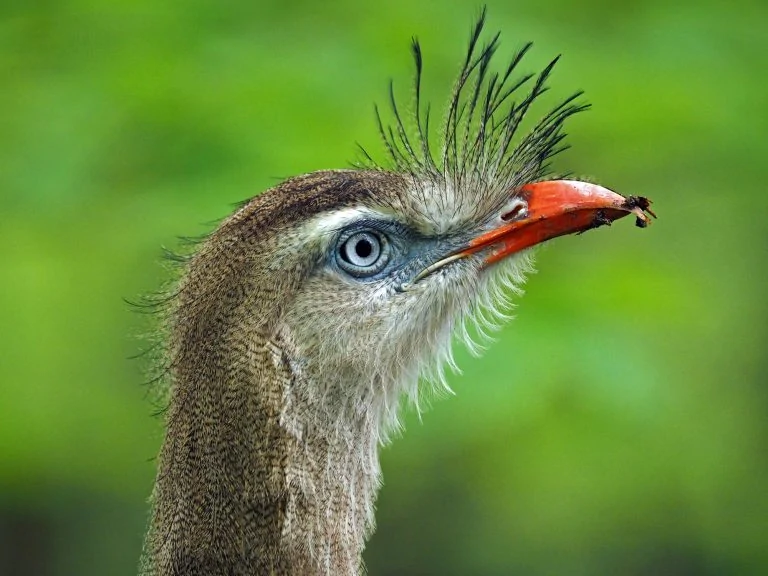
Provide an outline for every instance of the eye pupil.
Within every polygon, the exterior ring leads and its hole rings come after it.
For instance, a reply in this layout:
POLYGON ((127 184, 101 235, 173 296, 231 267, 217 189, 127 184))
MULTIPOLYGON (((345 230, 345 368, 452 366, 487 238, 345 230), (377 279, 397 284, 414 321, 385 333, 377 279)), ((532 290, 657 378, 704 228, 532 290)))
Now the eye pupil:
POLYGON ((355 247, 355 251, 357 255, 361 258, 369 258, 373 251, 373 247, 369 240, 365 239, 361 239, 356 243, 355 247))

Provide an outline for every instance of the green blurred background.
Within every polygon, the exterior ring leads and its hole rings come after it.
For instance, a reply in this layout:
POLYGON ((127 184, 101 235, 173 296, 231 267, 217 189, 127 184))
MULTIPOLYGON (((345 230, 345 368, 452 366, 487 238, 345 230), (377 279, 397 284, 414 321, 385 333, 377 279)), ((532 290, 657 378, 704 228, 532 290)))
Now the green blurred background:
MULTIPOLYGON (((768 324, 766 298, 768 107, 768 3, 645 2, 489 1, 489 30, 502 30, 502 56, 531 39, 537 44, 521 70, 534 71, 559 52, 565 54, 552 83, 559 97, 583 88, 595 108, 570 122, 571 150, 557 159, 556 169, 589 175, 622 192, 652 196, 660 219, 643 232, 626 221, 587 235, 556 241, 542 250, 515 319, 481 360, 459 353, 464 375, 450 378, 457 395, 438 402, 420 420, 409 412, 406 434, 382 452, 385 483, 378 504, 378 529, 365 554, 371 575, 768 574, 768 324)), ((412 78, 408 42, 417 33, 425 50, 427 90, 435 105, 444 102, 479 6, 476 2, 378 2, 50 1, 5 0, 0 7, 0 573, 4 575, 135 575, 162 428, 145 393, 141 361, 132 361, 152 323, 122 302, 157 288, 169 275, 160 263, 160 246, 177 246, 175 236, 203 234, 236 203, 293 174, 345 165, 355 157, 355 140, 379 153, 371 103, 385 101, 388 77, 406 94, 412 78)))

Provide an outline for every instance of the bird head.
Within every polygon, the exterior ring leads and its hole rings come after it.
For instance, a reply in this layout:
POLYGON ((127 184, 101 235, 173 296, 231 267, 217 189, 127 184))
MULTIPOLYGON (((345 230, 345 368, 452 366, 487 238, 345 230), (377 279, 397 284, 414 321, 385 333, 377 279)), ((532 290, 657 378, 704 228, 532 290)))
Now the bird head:
POLYGON ((292 178, 245 203, 206 240, 191 262, 180 286, 175 336, 171 340, 176 355, 198 354, 201 347, 186 344, 203 336, 241 341, 224 349, 241 351, 249 346, 246 335, 258 335, 269 343, 279 340, 306 405, 315 407, 314 416, 337 423, 365 420, 383 440, 396 423, 399 400, 404 394, 417 401, 422 378, 444 384, 444 366, 453 366, 450 343, 456 333, 474 350, 478 349, 469 334, 486 334, 507 316, 511 296, 519 292, 531 265, 531 248, 552 238, 594 228, 633 212, 644 225, 647 200, 627 198, 595 184, 557 179, 549 172, 549 160, 562 149, 564 120, 587 107, 576 93, 541 118, 521 139, 516 137, 524 117, 543 92, 556 59, 539 74, 515 78, 513 72, 531 45, 514 54, 504 73, 491 73, 491 60, 498 47, 498 36, 481 46, 479 41, 484 21, 482 16, 473 30, 467 55, 449 103, 438 153, 432 153, 428 110, 420 102, 422 59, 419 43, 412 44, 416 68, 416 102, 410 130, 405 126, 392 91, 393 126, 386 126, 377 110, 380 131, 390 158, 386 165, 379 165, 364 151, 364 163, 355 169, 322 171, 292 178))

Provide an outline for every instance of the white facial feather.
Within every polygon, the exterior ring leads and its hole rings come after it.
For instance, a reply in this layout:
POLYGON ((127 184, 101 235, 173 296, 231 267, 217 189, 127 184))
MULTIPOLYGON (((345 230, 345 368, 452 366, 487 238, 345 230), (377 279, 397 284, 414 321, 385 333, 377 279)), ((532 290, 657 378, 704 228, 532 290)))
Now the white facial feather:
MULTIPOLYGON (((415 284, 405 293, 396 291, 396 285, 387 278, 362 282, 325 267, 310 279, 286 314, 285 323, 304 358, 315 358, 315 365, 304 368, 308 376, 318 384, 311 392, 324 417, 339 424, 364 416, 377 415, 372 423, 380 442, 387 442, 392 432, 401 426, 398 416, 402 396, 406 397, 419 409, 425 391, 451 393, 446 377, 446 368, 458 373, 451 349, 454 336, 474 354, 480 354, 483 346, 509 317, 512 295, 519 294, 526 275, 531 269, 528 254, 519 254, 484 270, 477 259, 467 258, 451 263, 415 284), (419 387, 420 380, 432 383, 431 387, 419 387)), ((435 191, 429 183, 401 196, 404 210, 395 213, 409 215, 407 225, 417 227, 421 233, 437 235, 467 227, 477 227, 486 219, 492 226, 499 223, 495 217, 483 217, 490 207, 504 206, 505 197, 484 193, 485 207, 470 206, 464 194, 455 194, 451 186, 435 191)), ((387 219, 393 217, 393 206, 382 209, 358 206, 322 214, 308 223, 298 235, 322 253, 329 253, 338 230, 364 219, 387 219)))

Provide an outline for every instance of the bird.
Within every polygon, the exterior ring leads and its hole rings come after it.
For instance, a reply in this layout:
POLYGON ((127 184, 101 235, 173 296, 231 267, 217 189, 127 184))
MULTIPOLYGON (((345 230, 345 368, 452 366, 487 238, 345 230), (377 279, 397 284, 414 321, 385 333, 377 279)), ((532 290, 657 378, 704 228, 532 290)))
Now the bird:
POLYGON ((485 10, 476 18, 441 127, 430 126, 430 107, 422 101, 423 54, 418 40, 412 40, 415 102, 407 115, 400 109, 391 84, 388 116, 376 107, 376 117, 387 161, 377 162, 364 148, 352 168, 320 171, 292 177, 243 203, 179 260, 180 273, 173 285, 147 304, 158 310, 162 345, 157 359, 166 430, 150 502, 150 517, 139 569, 141 576, 356 575, 366 572, 361 555, 375 525, 374 506, 382 482, 378 451, 400 428, 399 414, 405 398, 417 403, 422 394, 445 385, 445 372, 455 366, 452 354, 454 340, 476 349, 478 337, 504 321, 532 266, 532 248, 552 238, 591 230, 634 212, 639 226, 648 224, 649 201, 643 197, 621 195, 592 182, 565 179, 551 173, 550 160, 564 148, 564 121, 588 107, 578 92, 542 115, 523 136, 521 124, 545 90, 557 58, 536 75, 516 73, 531 44, 524 44, 498 72, 492 65, 500 45, 498 32, 484 42, 485 10))

